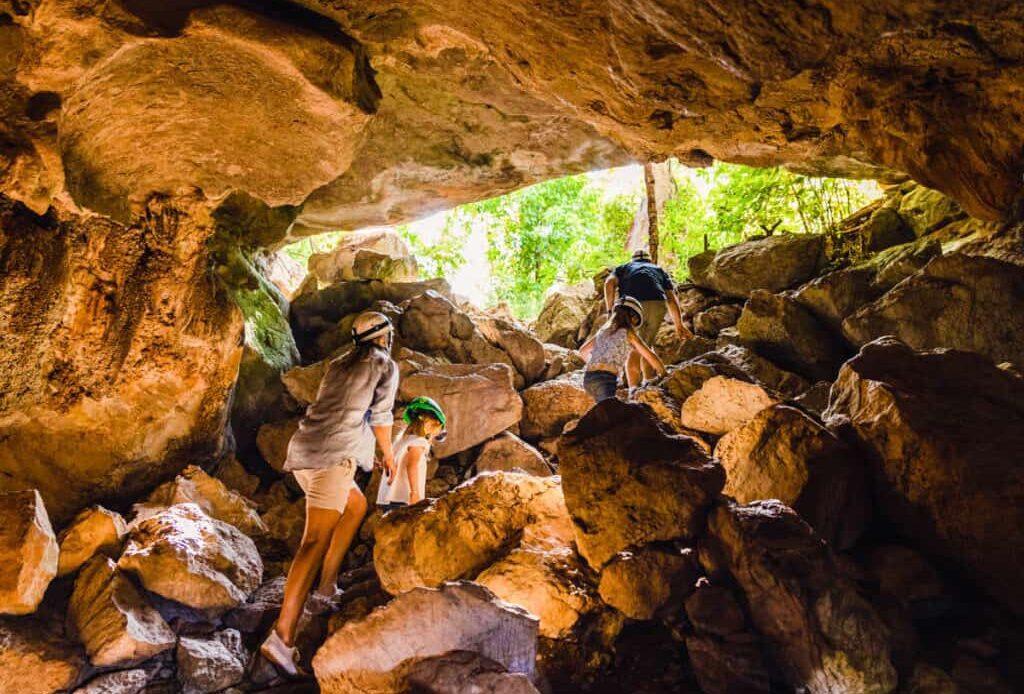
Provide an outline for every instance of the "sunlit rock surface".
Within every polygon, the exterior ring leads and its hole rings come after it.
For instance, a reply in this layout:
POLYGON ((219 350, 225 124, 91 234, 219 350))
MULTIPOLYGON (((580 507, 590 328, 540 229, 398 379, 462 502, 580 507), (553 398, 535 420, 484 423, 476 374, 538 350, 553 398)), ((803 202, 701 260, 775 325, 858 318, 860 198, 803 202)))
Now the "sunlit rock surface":
POLYGON ((0 614, 24 615, 34 612, 41 601, 51 581, 57 574, 59 546, 55 537, 42 499, 36 490, 0 494, 0 614))
POLYGON ((60 551, 58 563, 58 575, 63 575, 73 572, 99 552, 112 556, 118 556, 127 532, 127 526, 122 515, 99 506, 94 506, 82 511, 59 535, 60 551))

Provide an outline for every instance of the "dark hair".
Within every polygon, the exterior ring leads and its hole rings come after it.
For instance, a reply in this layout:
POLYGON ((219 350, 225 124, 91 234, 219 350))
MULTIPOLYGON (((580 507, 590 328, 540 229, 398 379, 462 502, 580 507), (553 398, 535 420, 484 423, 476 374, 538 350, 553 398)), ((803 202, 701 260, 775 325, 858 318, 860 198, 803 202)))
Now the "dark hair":
POLYGON ((635 312, 621 305, 615 307, 609 320, 609 324, 613 331, 624 329, 629 329, 634 327, 635 312))

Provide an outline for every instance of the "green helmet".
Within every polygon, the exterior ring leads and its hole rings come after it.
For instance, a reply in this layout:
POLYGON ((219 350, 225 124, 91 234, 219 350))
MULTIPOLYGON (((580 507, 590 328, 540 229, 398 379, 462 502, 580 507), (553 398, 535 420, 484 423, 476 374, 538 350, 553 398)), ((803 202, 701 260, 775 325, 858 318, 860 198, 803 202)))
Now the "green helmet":
POLYGON ((442 409, 438 403, 431 398, 423 396, 419 396, 414 398, 409 402, 404 411, 403 418, 406 423, 411 423, 413 414, 417 412, 425 412, 433 416, 440 422, 443 427, 446 426, 446 417, 442 409))

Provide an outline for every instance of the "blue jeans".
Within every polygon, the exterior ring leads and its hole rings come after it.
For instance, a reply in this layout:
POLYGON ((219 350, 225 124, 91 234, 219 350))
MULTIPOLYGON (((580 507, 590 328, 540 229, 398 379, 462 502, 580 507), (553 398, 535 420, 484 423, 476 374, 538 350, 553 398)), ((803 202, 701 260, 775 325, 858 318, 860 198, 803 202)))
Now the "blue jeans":
POLYGON ((583 383, 585 390, 597 403, 607 399, 614 398, 617 390, 618 375, 607 371, 602 371, 597 370, 585 372, 583 383))

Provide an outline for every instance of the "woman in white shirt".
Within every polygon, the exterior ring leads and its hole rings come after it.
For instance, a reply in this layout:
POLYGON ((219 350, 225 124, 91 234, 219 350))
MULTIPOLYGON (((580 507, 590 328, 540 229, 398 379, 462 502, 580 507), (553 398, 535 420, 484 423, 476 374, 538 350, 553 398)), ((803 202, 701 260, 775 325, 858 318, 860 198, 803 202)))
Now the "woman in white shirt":
POLYGON ((429 397, 416 397, 407 406, 404 413, 404 420, 408 426, 393 445, 396 467, 396 475, 382 477, 376 504, 386 510, 418 502, 425 497, 426 473, 427 461, 432 443, 436 441, 442 441, 446 431, 446 417, 440 406, 429 397))

